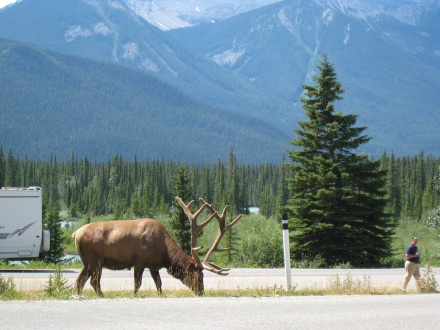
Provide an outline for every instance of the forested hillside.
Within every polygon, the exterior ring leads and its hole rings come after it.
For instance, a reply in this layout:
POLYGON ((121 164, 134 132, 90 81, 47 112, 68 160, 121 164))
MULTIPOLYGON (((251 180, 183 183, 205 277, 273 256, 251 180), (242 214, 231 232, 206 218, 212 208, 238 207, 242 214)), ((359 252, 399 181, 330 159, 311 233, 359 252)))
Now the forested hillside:
MULTIPOLYGON (((280 219, 280 206, 285 205, 290 194, 286 185, 286 179, 292 175, 288 170, 285 163, 278 165, 268 163, 262 164, 239 164, 232 150, 224 157, 228 160, 209 163, 181 163, 160 159, 150 161, 126 160, 118 154, 102 162, 92 162, 85 158, 79 158, 72 154, 69 160, 59 162, 54 155, 50 161, 40 160, 33 160, 15 155, 12 151, 6 152, 0 145, 0 186, 17 186, 21 187, 42 186, 45 202, 60 203, 61 210, 72 216, 112 215, 116 219, 152 216, 169 212, 175 196, 175 181, 177 170, 182 165, 189 176, 193 199, 203 198, 213 204, 219 209, 226 204, 230 205, 232 214, 247 213, 250 206, 258 206, 262 215, 280 219)), ((439 187, 440 158, 420 154, 416 156, 397 158, 392 155, 384 155, 380 158, 381 168, 388 171, 386 191, 388 200, 386 211, 392 215, 396 222, 408 219, 425 222, 427 212, 438 208, 440 202, 439 187)))
POLYGON ((127 158, 137 157, 142 160, 163 157, 167 159, 189 162, 215 161, 220 157, 227 155, 229 148, 233 147, 240 161, 251 162, 279 162, 288 144, 288 138, 271 126, 256 119, 210 106, 194 100, 168 84, 146 73, 113 64, 101 63, 47 51, 31 46, 0 39, 0 122, 0 141, 4 148, 11 148, 20 155, 26 155, 33 159, 49 159, 51 154, 56 154, 60 160, 67 160, 73 151, 80 158, 88 157, 93 160, 103 161, 117 153, 127 158))
POLYGON ((201 102, 266 121, 280 129, 275 123, 286 119, 290 128, 291 113, 289 103, 282 102, 270 93, 257 88, 249 81, 241 78, 205 58, 163 31, 145 21, 122 2, 107 1, 49 0, 26 0, 0 12, 0 37, 18 41, 65 54, 131 67, 150 74, 164 81, 201 102))

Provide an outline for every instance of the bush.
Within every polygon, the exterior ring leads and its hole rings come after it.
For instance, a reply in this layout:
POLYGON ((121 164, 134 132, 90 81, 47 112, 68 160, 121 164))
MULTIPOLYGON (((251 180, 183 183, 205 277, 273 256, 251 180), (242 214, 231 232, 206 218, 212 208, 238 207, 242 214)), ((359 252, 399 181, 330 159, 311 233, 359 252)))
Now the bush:
POLYGON ((325 261, 323 257, 320 254, 315 256, 309 256, 305 254, 302 254, 302 259, 293 263, 294 267, 299 268, 304 268, 313 269, 320 268, 325 266, 325 261))
POLYGON ((237 231, 239 237, 236 249, 235 260, 236 265, 240 267, 247 267, 274 268, 283 267, 284 261, 283 248, 282 229, 280 224, 275 220, 266 218, 261 216, 252 215, 243 217, 237 225, 241 225, 237 231))
POLYGON ((358 279, 354 279, 352 275, 349 272, 343 279, 337 274, 330 282, 328 289, 332 292, 340 294, 350 294, 371 293, 372 291, 372 287, 371 280, 369 276, 364 276, 362 280, 358 279))
POLYGON ((58 263, 58 265, 56 265, 54 276, 50 275, 48 281, 47 285, 44 288, 45 293, 51 297, 59 297, 63 295, 67 294, 70 292, 71 288, 70 286, 66 285, 67 281, 67 279, 63 277, 63 272, 61 271, 61 267, 58 263))
POLYGON ((434 209, 429 211, 428 211, 426 216, 425 223, 428 227, 437 228, 439 228, 440 226, 440 209, 434 209))
POLYGON ((423 293, 432 293, 437 292, 437 288, 438 284, 434 276, 431 268, 430 265, 426 265, 425 269, 423 271, 424 273, 420 279, 419 278, 418 284, 419 290, 423 293))
POLYGON ((9 277, 8 279, 4 279, 0 273, 0 296, 7 296, 16 293, 15 283, 13 281, 13 277, 9 277))

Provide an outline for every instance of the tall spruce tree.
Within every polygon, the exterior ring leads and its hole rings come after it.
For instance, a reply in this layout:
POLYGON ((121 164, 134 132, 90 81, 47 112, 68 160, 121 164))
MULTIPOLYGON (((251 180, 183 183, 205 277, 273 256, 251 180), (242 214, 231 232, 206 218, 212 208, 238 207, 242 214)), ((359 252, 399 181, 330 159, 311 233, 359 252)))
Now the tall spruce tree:
POLYGON ((355 127, 358 115, 344 115, 340 112, 335 112, 334 102, 342 99, 341 95, 344 91, 340 82, 337 81, 335 69, 325 54, 318 67, 320 74, 313 78, 317 86, 303 85, 305 92, 301 101, 309 120, 298 122, 299 128, 295 129, 297 136, 291 142, 297 149, 289 151, 289 157, 292 163, 287 165, 294 171, 294 177, 288 181, 292 196, 286 209, 291 215, 293 234, 293 255, 297 258, 307 255, 311 257, 321 256, 328 266, 343 263, 365 267, 377 265, 391 254, 390 241, 393 228, 388 216, 384 213, 386 172, 379 170, 379 161, 368 160, 367 155, 356 155, 354 150, 371 139, 362 134, 367 127, 355 127))
MULTIPOLYGON (((173 202, 173 212, 172 217, 170 223, 177 241, 181 247, 187 254, 191 255, 191 228, 190 223, 182 208, 180 206, 178 202, 175 199, 173 202)), ((190 184, 190 178, 186 171, 185 167, 182 164, 177 170, 174 180, 174 191, 175 195, 181 198, 185 203, 189 203, 192 198, 192 190, 190 184)))
POLYGON ((49 230, 50 234, 50 248, 48 252, 44 256, 43 260, 47 263, 61 263, 64 255, 64 249, 63 247, 65 240, 62 233, 61 224, 61 220, 59 216, 60 208, 58 201, 52 203, 49 201, 43 205, 43 223, 44 229, 49 230))

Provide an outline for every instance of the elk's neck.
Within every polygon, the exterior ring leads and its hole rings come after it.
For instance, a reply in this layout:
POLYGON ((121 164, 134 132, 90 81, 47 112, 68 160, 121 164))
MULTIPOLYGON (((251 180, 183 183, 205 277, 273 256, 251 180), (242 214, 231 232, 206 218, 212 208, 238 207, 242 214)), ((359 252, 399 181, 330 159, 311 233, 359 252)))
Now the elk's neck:
POLYGON ((167 267, 171 266, 178 265, 180 266, 184 264, 189 264, 189 259, 191 259, 181 248, 176 241, 170 237, 167 241, 167 246, 168 254, 171 264, 167 267))

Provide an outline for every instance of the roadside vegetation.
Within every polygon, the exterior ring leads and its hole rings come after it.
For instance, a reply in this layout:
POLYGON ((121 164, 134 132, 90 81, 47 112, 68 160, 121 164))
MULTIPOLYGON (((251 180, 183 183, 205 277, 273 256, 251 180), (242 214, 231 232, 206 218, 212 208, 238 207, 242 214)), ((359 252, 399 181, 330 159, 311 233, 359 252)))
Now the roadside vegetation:
MULTIPOLYGON (((43 290, 35 290, 29 291, 19 290, 14 282, 12 277, 4 278, 0 273, 0 301, 13 300, 70 300, 99 299, 132 298, 156 298, 160 299, 173 298, 191 298, 196 297, 189 289, 177 290, 164 290, 162 295, 158 296, 156 290, 141 290, 138 295, 134 295, 131 291, 106 291, 104 298, 99 298, 93 290, 84 290, 83 294, 77 296, 74 286, 67 285, 67 279, 63 277, 63 272, 60 266, 56 266, 53 274, 50 274, 43 290)), ((400 288, 396 287, 373 288, 370 278, 366 276, 361 280, 353 278, 348 271, 347 276, 335 276, 331 277, 329 282, 325 288, 310 287, 300 288, 294 287, 287 292, 284 287, 275 285, 251 289, 238 287, 234 289, 226 290, 209 290, 205 291, 205 297, 257 297, 290 296, 325 295, 383 295, 402 294, 400 288)), ((423 271, 422 277, 420 281, 420 290, 413 293, 437 293, 438 284, 433 275, 431 269, 428 265, 423 271)))

